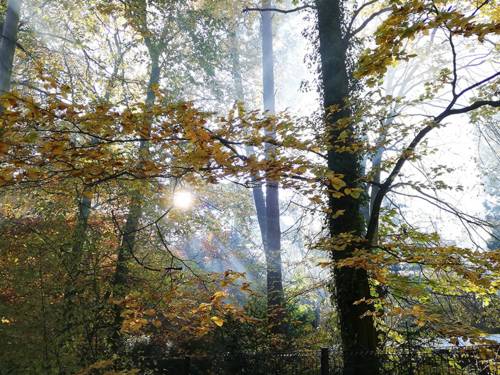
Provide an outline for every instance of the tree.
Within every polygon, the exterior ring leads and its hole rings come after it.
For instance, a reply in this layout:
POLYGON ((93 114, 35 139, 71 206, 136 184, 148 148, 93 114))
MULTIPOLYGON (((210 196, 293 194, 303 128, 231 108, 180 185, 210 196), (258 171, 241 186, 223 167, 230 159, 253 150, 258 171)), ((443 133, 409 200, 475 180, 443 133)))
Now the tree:
MULTIPOLYGON (((263 205, 264 199, 255 195, 259 192, 254 192, 255 203, 260 222, 265 217, 264 222, 260 224, 262 236, 266 258, 267 272, 267 289, 268 313, 272 332, 282 333, 284 326, 284 297, 282 276, 280 210, 278 182, 273 179, 271 170, 265 177, 265 205, 263 205), (265 210, 265 216, 261 212, 265 210)), ((275 113, 274 65, 272 25, 272 17, 271 12, 261 12, 262 52, 263 90, 264 111, 271 116, 275 113)), ((265 154, 267 160, 274 158, 274 145, 266 144, 265 154)), ((275 129, 266 130, 266 136, 272 140, 276 140, 275 129)), ((271 6, 271 1, 263 0, 263 8, 271 6)))
POLYGON ((7 10, 5 15, 5 19, 3 23, 2 36, 0 43, 0 94, 2 94, 9 91, 11 86, 12 66, 13 66, 14 56, 17 44, 17 35, 19 27, 19 20, 22 1, 20 0, 9 0, 7 4, 7 10))
MULTIPOLYGON (((328 187, 329 191, 329 229, 331 237, 335 239, 344 237, 347 244, 338 251, 332 250, 331 255, 335 263, 350 257, 361 244, 356 239, 362 237, 365 230, 364 223, 361 213, 361 201, 355 196, 347 194, 338 196, 338 190, 345 186, 354 191, 360 189, 361 176, 361 160, 358 152, 343 148, 354 147, 358 142, 355 125, 349 118, 352 113, 346 106, 351 84, 347 68, 348 45, 342 34, 343 16, 344 16, 342 2, 323 0, 317 2, 319 45, 319 51, 321 58, 321 74, 326 126, 328 137, 328 168, 332 177, 328 187), (339 183, 337 175, 342 177, 339 183)), ((374 358, 377 347, 377 335, 371 315, 364 316, 373 309, 368 302, 371 296, 367 271, 361 268, 343 267, 333 266, 334 288, 332 292, 338 309, 344 355, 344 364, 345 374, 358 374, 375 373, 377 366, 374 358), (362 361, 359 353, 363 353, 362 361)))
MULTIPOLYGON (((263 177, 253 176, 252 187, 253 197, 266 260, 268 319, 272 333, 284 333, 285 324, 284 308, 284 295, 282 275, 280 215, 279 192, 279 185, 269 172, 263 177), (264 180, 265 190, 263 189, 261 179, 264 180)), ((275 105, 274 65, 272 12, 261 11, 262 82, 263 86, 263 97, 264 111, 270 118, 271 127, 276 110, 275 105)), ((235 24, 231 32, 231 40, 232 74, 235 87, 236 98, 242 105, 245 101, 244 97, 240 59, 239 41, 237 28, 235 24)), ((272 160, 275 146, 267 142, 264 156, 264 160, 272 160)), ((272 142, 276 141, 275 129, 266 130, 266 135, 272 142)), ((264 0, 262 4, 262 10, 272 6, 272 1, 264 0)), ((257 157, 253 148, 248 146, 247 153, 250 157, 257 157)))
MULTIPOLYGON (((1 360, 10 371, 54 373, 89 372, 149 367, 140 358, 148 352, 161 356, 247 350, 258 351, 268 347, 266 320, 276 319, 272 333, 287 332, 290 344, 325 344, 331 335, 307 326, 314 317, 302 295, 318 285, 306 285, 305 278, 320 272, 301 260, 292 261, 286 307, 291 321, 286 331, 268 306, 284 307, 282 275, 271 274, 268 294, 262 298, 243 277, 247 260, 260 255, 256 230, 260 229, 270 273, 283 266, 276 255, 289 238, 279 230, 279 189, 294 189, 292 216, 300 218, 320 212, 327 218, 328 235, 313 246, 325 250, 330 258, 319 263, 332 272, 331 299, 338 307, 332 318, 339 317, 345 374, 377 373, 379 351, 404 343, 405 328, 420 343, 428 343, 438 336, 453 340, 458 336, 477 338, 481 329, 490 329, 497 319, 493 308, 498 290, 498 257, 495 252, 470 249, 410 220, 402 203, 418 198, 474 226, 489 229, 485 222, 447 203, 436 192, 452 190, 441 176, 449 167, 427 157, 426 137, 444 127, 449 119, 472 120, 488 126, 498 109, 498 72, 493 63, 476 68, 476 57, 463 57, 468 44, 487 62, 496 53, 490 38, 498 29, 492 2, 459 4, 449 1, 368 1, 364 3, 324 0, 283 11, 267 1, 254 10, 261 11, 266 113, 231 105, 234 98, 244 102, 251 87, 242 87, 252 73, 242 45, 251 38, 237 28, 236 17, 222 17, 216 12, 241 14, 236 2, 144 0, 95 2, 40 2, 48 17, 28 23, 19 37, 23 49, 13 68, 16 88, 1 97, 0 168, 1 231, 0 290, 1 360), (315 9, 324 114, 300 120, 273 111, 271 13, 315 9), (246 186, 254 189, 259 228, 255 225, 249 200, 241 197, 246 186), (178 189, 191 191, 190 209, 182 208, 174 201, 178 189), (398 83, 402 94, 394 94, 394 71, 419 77, 398 83), (410 165, 430 170, 421 181, 412 176, 410 165), (418 72, 431 57, 435 62, 424 77, 418 72), (371 23, 378 22, 375 32, 362 34, 371 23), (55 17, 65 9, 68 17, 55 17), (18 355, 25 346, 28 357, 18 355), (464 319, 454 321, 454 311, 464 319)), ((39 8, 28 6, 26 19, 39 8)), ((290 248, 305 246, 300 238, 290 248)))
MULTIPOLYGON (((365 257, 371 257, 380 245, 377 240, 381 207, 383 201, 406 162, 415 156, 415 149, 428 133, 450 116, 470 112, 485 106, 499 106, 499 101, 480 99, 456 109, 457 102, 468 92, 479 87, 486 87, 499 73, 493 74, 468 86, 458 89, 457 53, 455 49, 454 37, 476 35, 482 40, 482 34, 491 30, 492 24, 487 22, 475 24, 460 11, 441 10, 429 3, 423 2, 401 5, 390 3, 385 12, 390 11, 388 18, 381 23, 376 34, 377 48, 361 56, 355 77, 349 76, 348 67, 350 29, 343 34, 345 12, 341 1, 317 1, 319 40, 319 52, 321 56, 321 71, 328 139, 328 163, 330 172, 340 175, 342 181, 338 182, 335 174, 330 179, 330 211, 329 220, 331 237, 334 241, 332 255, 334 266, 335 298, 339 311, 344 353, 345 373, 353 374, 373 372, 376 367, 376 357, 364 362, 354 359, 350 352, 363 350, 373 353, 377 350, 377 334, 374 324, 374 308, 371 302, 374 295, 370 289, 370 282, 366 267, 355 265, 365 257), (378 74, 380 78, 391 60, 405 58, 403 42, 425 30, 431 30, 442 27, 447 31, 452 57, 452 64, 450 85, 452 94, 448 105, 417 132, 397 158, 384 182, 377 185, 366 230, 360 212, 359 190, 363 177, 361 172, 359 131, 353 117, 354 113, 349 107, 355 99, 349 89, 353 83, 352 79, 378 74), (431 18, 428 22, 421 20, 422 14, 431 18), (343 194, 338 192, 345 187, 343 194), (339 246, 339 238, 343 238, 339 246)), ((483 4, 471 9, 472 18, 477 15, 483 4)), ((374 80, 367 80, 368 85, 375 84, 374 80)), ((369 3, 358 8, 364 9, 369 3)), ((381 271, 385 266, 379 265, 381 271)))

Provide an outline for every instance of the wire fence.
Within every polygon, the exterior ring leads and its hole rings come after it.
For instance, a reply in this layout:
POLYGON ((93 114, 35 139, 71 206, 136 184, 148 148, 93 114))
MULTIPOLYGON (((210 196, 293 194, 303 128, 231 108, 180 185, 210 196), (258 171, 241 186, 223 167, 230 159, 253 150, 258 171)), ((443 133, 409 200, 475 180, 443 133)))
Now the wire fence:
POLYGON ((344 368, 344 356, 336 350, 326 348, 319 351, 309 350, 290 352, 236 353, 227 353, 210 356, 188 356, 181 358, 144 359, 140 367, 152 369, 155 374, 178 375, 307 375, 342 375, 350 372, 359 374, 362 366, 366 370, 366 361, 376 361, 379 375, 500 375, 500 345, 492 346, 479 346, 449 349, 443 349, 387 350, 382 353, 348 353, 349 369, 344 368))

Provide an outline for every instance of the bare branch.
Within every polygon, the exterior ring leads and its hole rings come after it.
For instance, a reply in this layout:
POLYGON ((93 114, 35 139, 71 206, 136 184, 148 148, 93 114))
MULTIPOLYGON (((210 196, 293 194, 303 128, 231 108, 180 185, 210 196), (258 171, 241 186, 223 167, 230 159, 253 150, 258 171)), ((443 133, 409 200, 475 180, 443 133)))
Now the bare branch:
POLYGON ((485 0, 484 2, 477 7, 471 15, 471 17, 473 17, 478 13, 480 9, 489 3, 490 3, 490 0, 485 0))
POLYGON ((350 31, 352 26, 353 20, 351 22, 346 38, 347 39, 351 38, 356 35, 360 32, 373 20, 380 15, 387 12, 391 11, 392 8, 388 7, 389 8, 384 8, 379 10, 379 11, 372 13, 369 17, 365 19, 361 25, 353 31, 352 32, 350 31))
POLYGON ((362 5, 357 9, 353 12, 353 15, 350 22, 348 30, 351 30, 353 25, 355 21, 357 16, 361 13, 363 9, 377 2, 379 0, 371 0, 362 5))
POLYGON ((267 11, 281 13, 286 14, 295 12, 300 11, 306 9, 315 9, 316 7, 312 5, 307 5, 308 4, 305 5, 290 9, 270 8, 260 8, 256 7, 250 8, 244 8, 242 12, 245 13, 252 11, 265 12, 267 11))
MULTIPOLYGON (((182 271, 182 267, 175 267, 171 266, 171 267, 156 268, 145 264, 142 260, 138 258, 128 240, 127 241, 127 248, 130 254, 137 264, 138 264, 145 269, 150 271, 157 272, 180 271, 182 271)), ((124 235, 129 233, 125 233, 121 230, 115 215, 113 211, 111 213, 113 222, 119 233, 122 238, 124 235)), ((155 223, 156 227, 159 227, 156 221, 155 223)), ((175 257, 171 252, 172 257, 175 257)), ((167 213, 171 210, 169 209, 167 213)), ((163 241, 163 237, 161 240, 163 241)))
POLYGON ((455 45, 452 39, 453 35, 450 29, 449 39, 448 37, 452 53, 453 75, 453 79, 451 84, 452 86, 452 93, 454 97, 455 98, 459 96, 456 92, 456 88, 458 79, 457 72, 457 55, 455 47, 455 45))
POLYGON ((496 108, 500 107, 500 100, 480 100, 471 104, 471 105, 456 109, 450 109, 445 111, 441 114, 435 118, 435 122, 438 123, 450 116, 469 112, 475 110, 484 106, 490 106, 496 108))
POLYGON ((500 101, 488 100, 479 100, 463 108, 453 109, 449 107, 444 110, 440 115, 436 116, 432 122, 417 133, 415 137, 405 149, 396 163, 393 169, 386 180, 381 186, 374 200, 371 214, 367 230, 366 238, 371 245, 376 237, 381 205, 385 196, 390 189, 395 179, 399 174, 404 165, 413 154, 416 147, 426 136, 431 130, 435 128, 445 119, 450 116, 460 114, 467 113, 485 106, 500 107, 500 101))
POLYGON ((490 76, 483 79, 484 80, 479 81, 464 89, 456 96, 460 97, 461 96, 465 93, 488 82, 497 77, 500 76, 500 72, 496 72, 490 76))

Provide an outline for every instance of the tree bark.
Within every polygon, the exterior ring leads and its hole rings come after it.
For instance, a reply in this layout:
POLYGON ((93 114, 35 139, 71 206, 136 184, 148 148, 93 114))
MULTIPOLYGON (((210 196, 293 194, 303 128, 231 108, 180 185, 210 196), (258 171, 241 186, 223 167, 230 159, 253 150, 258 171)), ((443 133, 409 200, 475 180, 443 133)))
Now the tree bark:
MULTIPOLYGON (((350 93, 349 85, 350 79, 348 74, 346 61, 348 52, 348 44, 342 35, 343 9, 341 0, 317 0, 319 43, 324 105, 327 130, 329 134, 330 144, 328 148, 328 167, 331 172, 344 174, 344 182, 351 188, 361 187, 361 158, 355 153, 336 150, 335 146, 342 131, 347 131, 349 135, 348 144, 356 141, 354 124, 349 123, 343 128, 336 126, 337 121, 351 117, 351 113, 345 103, 350 93)), ((368 275, 364 269, 338 266, 338 261, 350 257, 355 249, 364 245, 359 241, 349 244, 344 251, 330 251, 334 264, 333 273, 335 288, 332 295, 338 311, 344 358, 344 374, 348 375, 375 374, 379 371, 375 353, 377 346, 377 334, 372 317, 363 315, 372 311, 371 306, 364 302, 354 304, 357 301, 371 298, 368 275)), ((329 216, 329 230, 332 238, 337 238, 344 234, 352 235, 361 238, 365 230, 365 225, 361 212, 362 205, 360 200, 347 195, 337 199, 330 193, 329 204, 332 214, 343 209, 344 214, 336 219, 333 214, 329 216)))
POLYGON ((7 10, 4 23, 3 24, 0 46, 0 95, 9 91, 11 87, 12 70, 13 64, 17 41, 17 37, 19 26, 19 17, 22 0, 9 0, 7 6, 7 10))

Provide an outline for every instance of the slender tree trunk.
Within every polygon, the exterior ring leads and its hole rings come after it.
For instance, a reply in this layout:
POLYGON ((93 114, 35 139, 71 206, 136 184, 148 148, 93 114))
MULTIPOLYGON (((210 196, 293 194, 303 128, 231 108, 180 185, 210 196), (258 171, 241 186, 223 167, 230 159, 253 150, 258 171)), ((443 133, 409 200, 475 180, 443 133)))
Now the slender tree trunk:
MULTIPOLYGON (((239 47, 240 41, 238 37, 237 20, 235 20, 233 24, 230 33, 232 69, 232 75, 235 94, 238 102, 243 103, 245 102, 245 98, 243 86, 243 81, 241 72, 240 51, 239 47)), ((258 222, 264 247, 266 249, 266 205, 262 185, 255 176, 252 179, 252 192, 257 215, 258 222)), ((233 12, 236 16, 240 12, 237 2, 233 2, 233 12)), ((253 155, 255 152, 252 147, 248 147, 246 151, 248 155, 253 155)))
POLYGON ((370 197, 370 213, 373 206, 375 198, 379 190, 379 186, 376 186, 381 183, 381 168, 382 164, 383 156, 385 149, 383 145, 379 145, 373 159, 372 164, 372 169, 374 170, 374 174, 372 179, 374 183, 371 188, 370 197))
POLYGON ((76 220, 76 226, 73 234, 71 250, 64 258, 64 262, 68 276, 65 285, 63 303, 63 332, 67 336, 75 323, 75 306, 78 290, 77 280, 84 246, 86 238, 87 226, 91 208, 91 198, 82 194, 78 207, 78 216, 76 220))
MULTIPOLYGON (((265 241, 264 245, 266 257, 267 285, 268 319, 273 333, 284 333, 285 329, 284 318, 284 295, 282 279, 281 238, 279 196, 279 187, 278 182, 268 175, 266 175, 265 214, 265 241)), ((274 56, 273 49, 272 20, 272 12, 261 12, 262 54, 263 92, 264 109, 271 117, 275 112, 274 56)), ((268 143, 265 146, 265 156, 268 161, 274 159, 275 147, 268 143)), ((273 5, 271 0, 263 0, 262 5, 263 8, 269 8, 273 5)), ((267 132, 267 136, 274 139, 275 137, 275 130, 273 129, 267 132)))
MULTIPOLYGON (((72 238, 71 247, 64 260, 67 273, 69 277, 65 285, 63 307, 63 330, 68 336, 75 323, 75 310, 76 298, 79 292, 78 285, 78 277, 80 273, 80 268, 84 252, 84 247, 88 237, 88 222, 92 208, 92 191, 85 186, 79 198, 78 207, 78 214, 72 238)), ((104 98, 104 102, 108 102, 111 95, 112 86, 110 80, 105 92, 104 98)), ((122 61, 122 57, 116 61, 111 77, 116 77, 119 68, 122 61)), ((90 141, 91 146, 95 146, 98 142, 95 138, 90 141)))
MULTIPOLYGON (((350 135, 349 144, 356 141, 354 125, 349 123, 344 129, 336 126, 337 121, 351 116, 345 102, 349 95, 349 79, 346 63, 348 45, 342 36, 343 11, 341 0, 317 0, 319 41, 325 114, 331 143, 328 148, 328 167, 332 172, 343 174, 345 183, 350 187, 360 187, 361 167, 361 158, 354 153, 336 150, 335 145, 341 132, 346 130, 350 135), (332 106, 341 109, 332 112, 332 106)), ((338 310, 343 348, 344 366, 344 374, 354 375, 377 374, 378 364, 374 354, 377 348, 377 333, 371 316, 361 317, 365 314, 371 312, 371 306, 363 302, 355 304, 359 300, 371 298, 368 276, 365 270, 358 268, 338 267, 336 262, 352 255, 357 244, 349 244, 344 251, 331 250, 334 266, 333 272, 335 288, 332 294, 338 310)), ((365 224, 361 214, 361 201, 350 196, 339 198, 330 195, 329 202, 331 212, 335 213, 339 210, 344 210, 344 214, 337 218, 332 215, 329 219, 329 228, 331 237, 337 239, 339 235, 346 234, 362 237, 365 229, 365 224)), ((363 246, 358 242, 357 247, 363 246)))
MULTIPOLYGON (((123 299, 126 295, 129 288, 129 262, 133 253, 136 241, 136 237, 143 211, 144 200, 141 191, 133 191, 126 221, 122 234, 121 243, 117 251, 117 262, 113 282, 113 296, 115 300, 123 299)), ((146 102, 146 112, 153 106, 155 98, 154 88, 159 84, 160 77, 159 54, 152 46, 148 48, 151 60, 150 73, 146 102)), ((121 338, 120 330, 122 325, 123 319, 121 315, 123 308, 118 305, 116 306, 113 328, 112 340, 115 351, 119 349, 121 338)), ((141 141, 139 149, 140 160, 145 160, 149 157, 148 146, 148 142, 141 141)))
MULTIPOLYGON (((284 296, 282 278, 281 243, 280 213, 279 200, 279 186, 277 182, 266 176, 265 181, 265 195, 258 177, 253 179, 253 186, 252 191, 266 259, 268 319, 272 333, 283 334, 286 328, 284 321, 284 296)), ((273 46, 272 25, 272 16, 270 12, 261 12, 262 65, 264 110, 270 115, 274 115, 275 111, 273 46)), ((236 96, 239 101, 244 102, 244 97, 240 61, 239 44, 236 23, 231 33, 232 53, 232 72, 236 96)), ((266 143, 265 156, 270 161, 274 156, 274 147, 266 143)), ((265 9, 271 6, 271 0, 263 0, 262 5, 265 9)), ((275 137, 274 131, 270 131, 266 135, 272 138, 275 137)), ((247 149, 248 154, 254 154, 253 149, 247 149)), ((238 10, 235 2, 234 9, 236 15, 238 10)))
POLYGON ((17 35, 19 27, 19 17, 22 0, 9 0, 7 6, 7 10, 4 23, 3 24, 2 33, 0 43, 0 95, 6 92, 10 91, 11 85, 12 70, 13 64, 17 41, 17 35))

